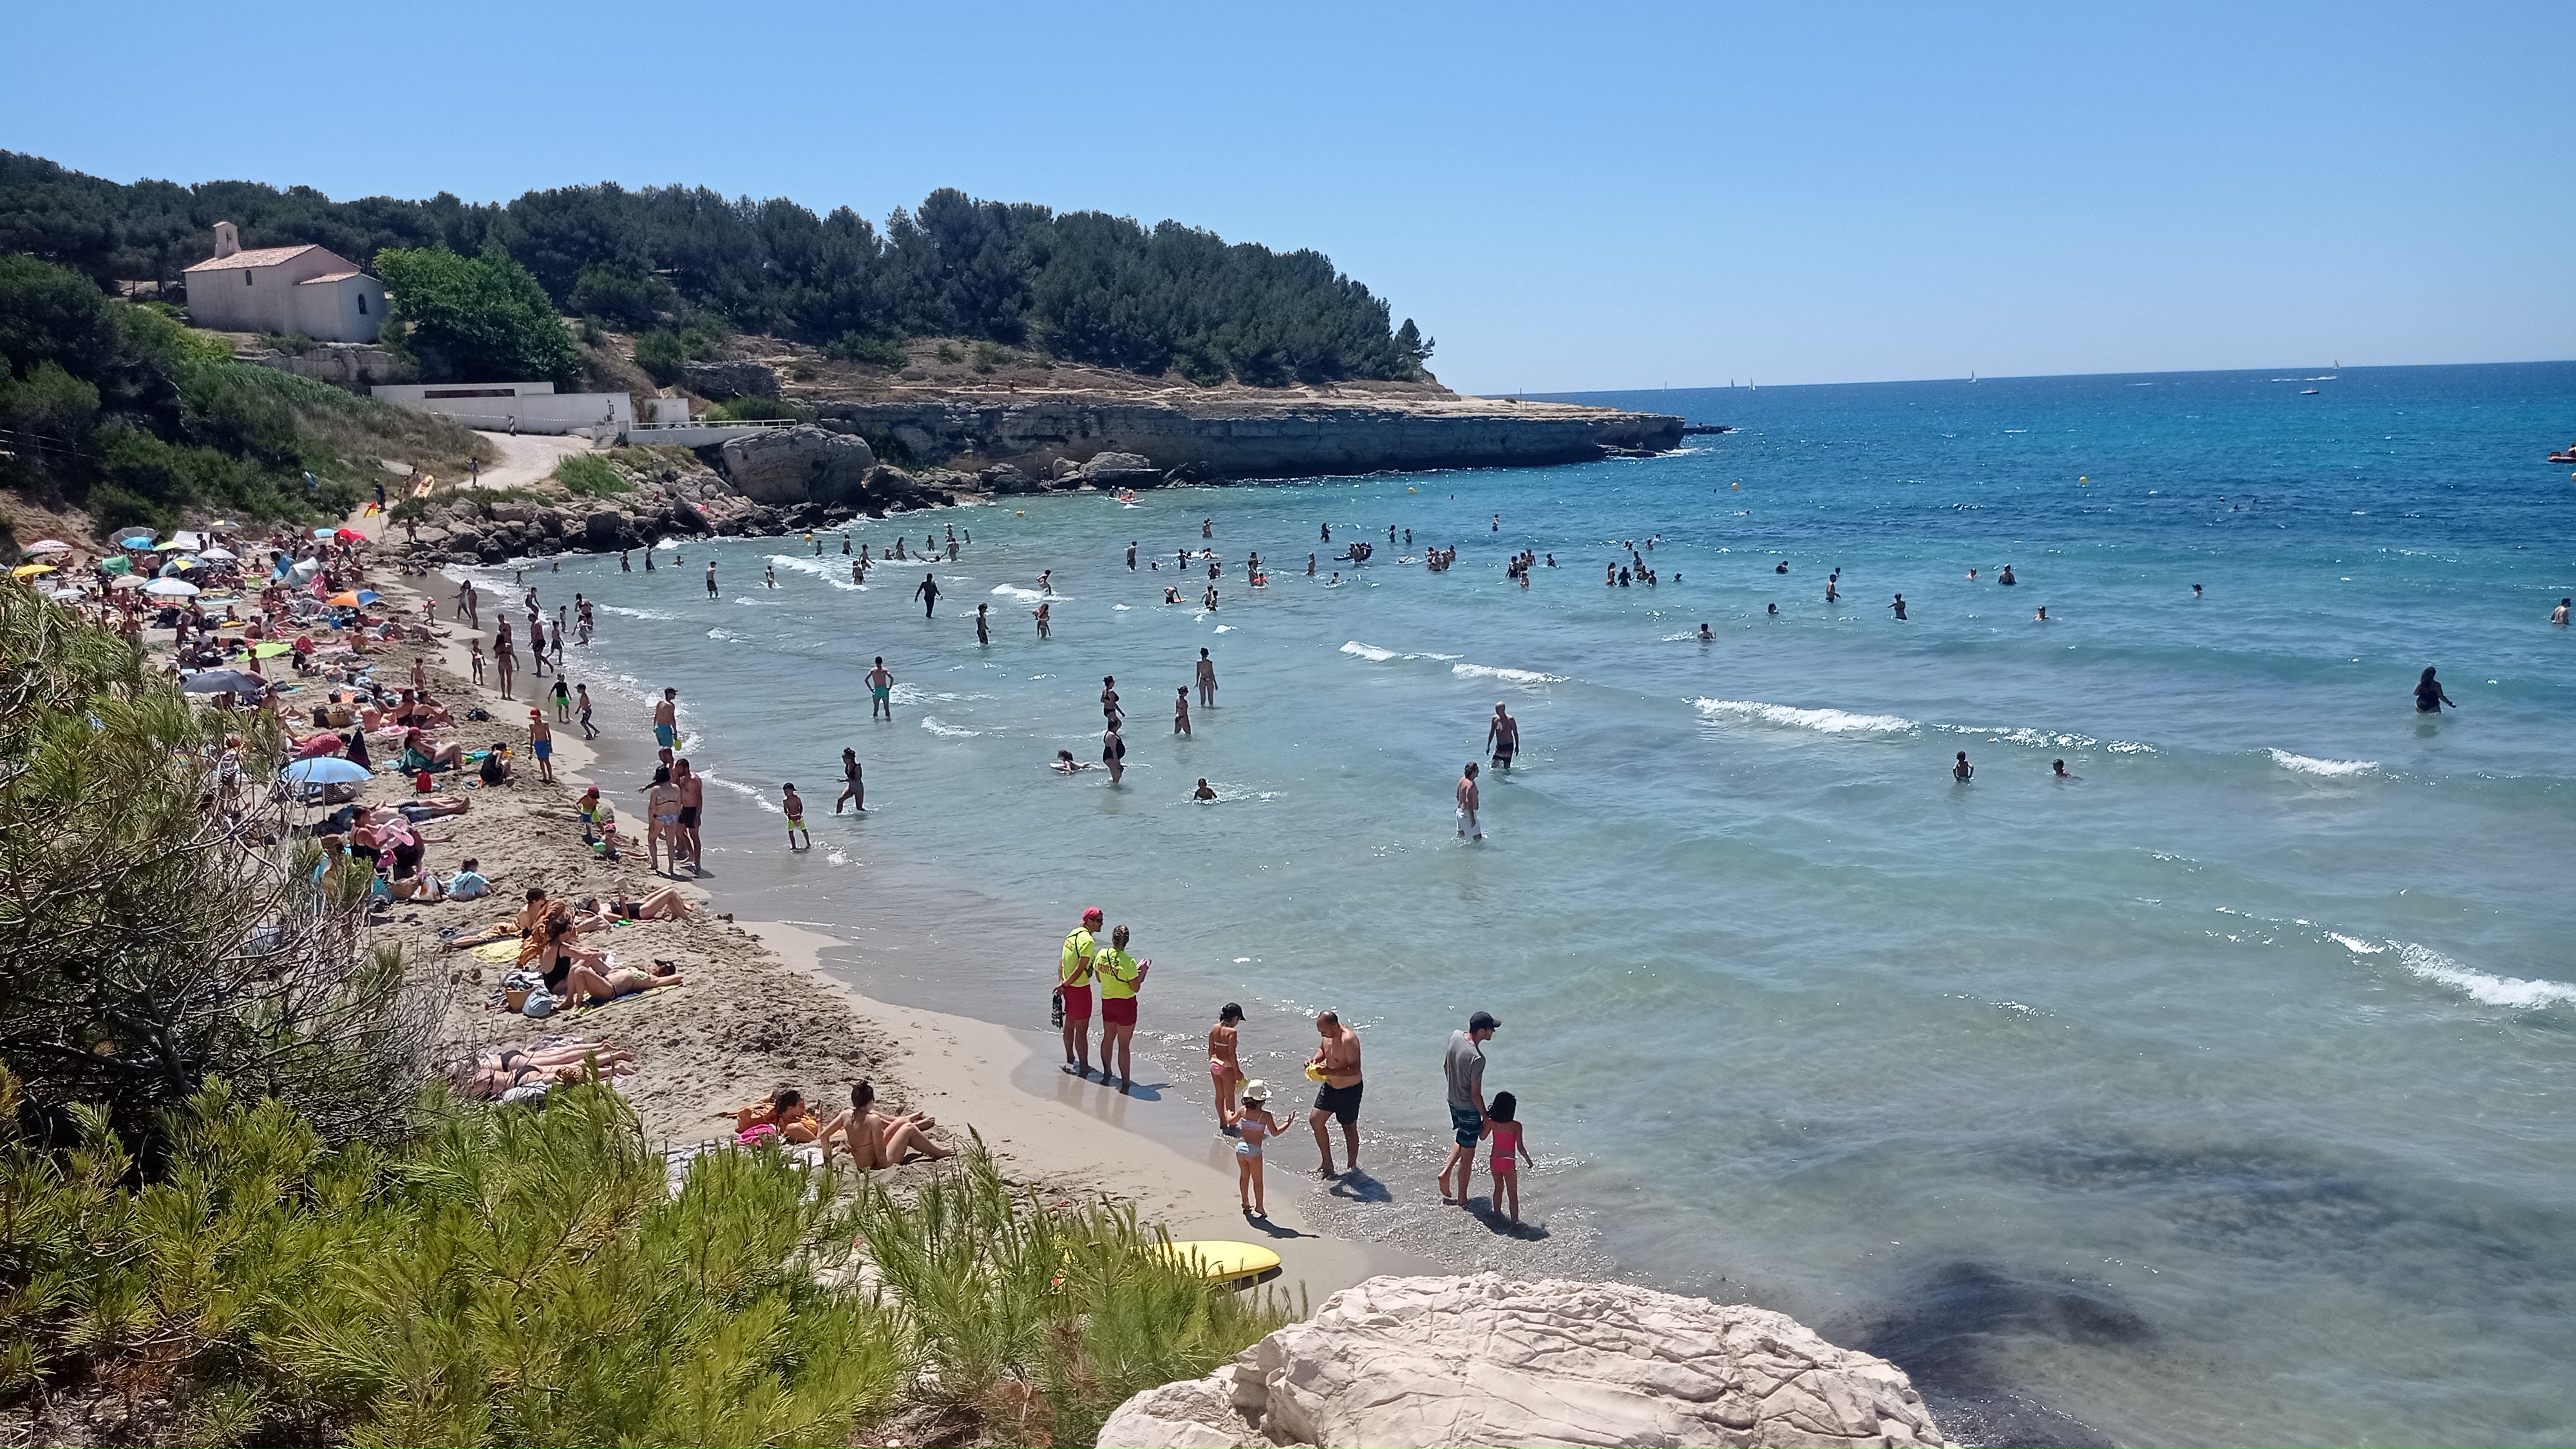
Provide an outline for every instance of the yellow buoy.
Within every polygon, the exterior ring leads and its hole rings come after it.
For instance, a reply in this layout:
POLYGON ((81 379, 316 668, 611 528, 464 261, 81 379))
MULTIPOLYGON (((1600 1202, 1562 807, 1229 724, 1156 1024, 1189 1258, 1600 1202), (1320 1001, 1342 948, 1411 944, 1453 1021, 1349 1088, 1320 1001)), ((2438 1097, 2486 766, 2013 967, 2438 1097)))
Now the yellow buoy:
POLYGON ((1731 486, 1736 490, 1740 490, 1742 482, 1738 481, 1731 486))

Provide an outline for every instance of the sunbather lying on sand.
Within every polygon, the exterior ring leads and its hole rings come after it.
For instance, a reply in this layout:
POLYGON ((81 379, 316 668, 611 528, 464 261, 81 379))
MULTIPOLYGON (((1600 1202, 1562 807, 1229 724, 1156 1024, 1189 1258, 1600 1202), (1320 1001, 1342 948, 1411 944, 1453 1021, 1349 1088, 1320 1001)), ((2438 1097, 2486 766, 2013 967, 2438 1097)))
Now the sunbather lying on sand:
POLYGON ((437 795, 421 797, 401 802, 397 808, 407 818, 415 822, 428 819, 467 814, 471 803, 460 796, 437 795))
POLYGON ((792 1088, 782 1088, 769 1099, 719 1116, 731 1116, 740 1135, 762 1125, 773 1127, 787 1141, 797 1143, 816 1141, 821 1127, 805 1104, 800 1092, 792 1088))
POLYGON ((931 1142, 926 1131, 936 1125, 934 1118, 922 1113, 890 1114, 875 1106, 873 1085, 863 1079, 851 1089, 851 1108, 837 1115, 819 1134, 827 1163, 833 1153, 835 1137, 858 1169, 871 1170, 901 1164, 913 1153, 932 1160, 949 1156, 953 1153, 931 1142))
POLYGON ((563 993, 571 1005, 604 1004, 624 996, 662 987, 683 985, 684 981, 676 966, 668 963, 658 963, 649 971, 639 968, 620 966, 601 972, 576 961, 564 981, 563 993))
POLYGON ((603 1073, 633 1066, 630 1052, 575 1043, 531 1052, 508 1047, 483 1050, 454 1077, 460 1091, 469 1097, 496 1101, 507 1090, 530 1082, 563 1083, 588 1079, 592 1058, 603 1073))
POLYGON ((620 898, 605 900, 595 896, 584 899, 578 907, 584 921, 605 925, 617 920, 685 919, 694 913, 694 907, 682 898, 677 887, 665 885, 639 898, 631 895, 632 886, 622 886, 620 898))

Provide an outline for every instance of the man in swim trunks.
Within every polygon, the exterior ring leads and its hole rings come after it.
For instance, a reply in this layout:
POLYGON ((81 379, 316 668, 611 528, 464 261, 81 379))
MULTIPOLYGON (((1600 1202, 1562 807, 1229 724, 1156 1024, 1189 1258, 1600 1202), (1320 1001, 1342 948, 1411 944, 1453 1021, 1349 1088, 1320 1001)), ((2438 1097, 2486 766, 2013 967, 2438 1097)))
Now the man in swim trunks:
POLYGON ((532 752, 537 760, 542 783, 554 784, 550 763, 553 746, 551 728, 540 709, 531 709, 529 730, 532 752))
POLYGON ((1484 1129, 1486 1099, 1481 1086, 1485 1062, 1481 1044, 1493 1036, 1500 1022, 1488 1012, 1478 1011, 1471 1015, 1466 1029, 1452 1033, 1444 1059, 1448 1107, 1454 1142, 1438 1177, 1442 1202, 1464 1204, 1474 1169, 1474 1149, 1484 1129), (1454 1191, 1451 1178, 1457 1176, 1454 1191))
POLYGON ((707 595, 711 600, 719 597, 719 593, 716 576, 716 563, 711 559, 706 568, 705 577, 705 586, 707 595))
POLYGON ((1104 921, 1104 912, 1095 907, 1085 909, 1079 926, 1066 937, 1060 955, 1058 992, 1063 1004, 1062 1044, 1066 1055, 1062 1070, 1086 1078, 1090 1076, 1088 1034, 1091 1016, 1097 947, 1094 932, 1104 921))
POLYGON ((1341 1023, 1337 1013, 1329 1010, 1318 1013, 1319 1047, 1306 1066, 1321 1072, 1321 1085, 1309 1117, 1322 1160, 1318 1176, 1329 1179, 1335 1176, 1327 1119, 1339 1119, 1347 1146, 1347 1172, 1358 1169, 1359 1141, 1356 1124, 1363 1091, 1360 1044, 1355 1032, 1341 1023))
POLYGON ((658 746, 667 749, 676 747, 679 739, 676 727, 676 688, 666 688, 660 701, 656 703, 653 710, 654 732, 658 746))
POLYGON ((844 747, 843 762, 845 777, 845 788, 835 800, 835 815, 840 814, 844 803, 855 802, 858 813, 864 813, 864 790, 861 766, 853 748, 844 747))
POLYGON ((894 681, 881 656, 876 656, 872 670, 864 677, 872 700, 871 713, 872 720, 881 715, 891 723, 890 689, 894 681))
MULTIPOLYGON (((704 798, 704 779, 694 771, 686 757, 679 757, 673 764, 673 782, 679 790, 679 818, 676 824, 675 842, 690 858, 693 877, 702 874, 702 847, 699 830, 704 798)), ((676 854, 673 863, 676 872, 676 854)))
POLYGON ((1508 771, 1517 750, 1517 721, 1509 715, 1504 702, 1497 702, 1494 708, 1494 718, 1489 722, 1488 739, 1493 767, 1499 771, 1508 771))

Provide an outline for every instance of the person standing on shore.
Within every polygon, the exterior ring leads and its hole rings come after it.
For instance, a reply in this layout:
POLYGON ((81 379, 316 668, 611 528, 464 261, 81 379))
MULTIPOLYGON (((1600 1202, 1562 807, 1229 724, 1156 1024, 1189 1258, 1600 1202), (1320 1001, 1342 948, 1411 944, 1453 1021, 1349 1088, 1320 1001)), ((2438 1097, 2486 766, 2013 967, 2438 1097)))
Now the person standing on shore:
POLYGON ((529 729, 531 751, 538 763, 541 783, 554 784, 554 779, 551 770, 552 738, 551 727, 545 719, 542 709, 531 709, 529 729))
POLYGON ((502 698, 512 699, 512 685, 516 664, 510 622, 506 619, 498 619, 496 623, 493 644, 493 659, 502 698))
POLYGON ((788 844, 791 852, 798 849, 797 836, 804 835, 804 849, 811 850, 811 838, 804 819, 803 803, 792 782, 785 782, 782 787, 782 812, 785 818, 788 844))
POLYGON ((1356 1125, 1363 1092, 1360 1044, 1355 1032, 1342 1024, 1337 1013, 1328 1009, 1317 1014, 1320 1047, 1306 1064, 1308 1076, 1322 1083, 1310 1114, 1310 1123, 1322 1158, 1318 1176, 1328 1180, 1335 1177, 1327 1120, 1339 1120, 1347 1146, 1347 1171, 1357 1171, 1359 1159, 1359 1139, 1356 1125))
POLYGON ((568 722, 570 718, 571 702, 569 690, 559 671, 552 693, 557 722, 568 722))
POLYGON ((1230 1135, 1235 1131, 1237 1088, 1244 1080, 1238 1058, 1239 1024, 1245 1015, 1239 1004, 1229 1002, 1221 1008, 1218 1020, 1208 1034, 1207 1047, 1220 1133, 1230 1135))
POLYGON ((892 722, 890 695, 893 677, 885 665, 882 656, 877 656, 865 679, 871 698, 871 720, 875 719, 881 714, 888 722, 892 722))
POLYGON ((1517 751, 1518 743, 1518 722, 1508 713, 1505 702, 1497 702, 1494 708, 1494 718, 1489 722, 1488 741, 1493 767, 1499 772, 1507 772, 1517 751))
POLYGON ((1059 958, 1059 978, 1056 990, 1061 1007, 1061 1033, 1065 1059, 1061 1070, 1088 1079, 1090 1074, 1088 1032, 1091 1018, 1097 947, 1094 933, 1105 917, 1099 907, 1084 910, 1080 924, 1065 939, 1059 958))
POLYGON ((1460 838, 1484 839, 1477 817, 1480 795, 1477 779, 1479 766, 1470 760, 1465 766, 1456 788, 1457 833, 1460 838))
POLYGON ((657 746, 665 750, 677 748, 679 736, 676 726, 676 688, 666 687, 661 700, 653 708, 653 725, 657 746))
POLYGON ((1201 647, 1195 667, 1195 677, 1200 696, 1200 703, 1203 708, 1213 708, 1215 694, 1218 687, 1215 668, 1207 648, 1201 647))
POLYGON ((1484 1131, 1485 1105, 1482 1083, 1485 1061, 1481 1044, 1491 1038, 1501 1023, 1491 1014, 1480 1010, 1471 1015, 1466 1029, 1453 1032, 1443 1058, 1448 1107, 1454 1142, 1438 1176, 1442 1203, 1465 1203, 1474 1170, 1474 1151, 1484 1131))
POLYGON ((673 778, 679 792, 678 839, 690 859, 693 878, 703 874, 700 827, 704 801, 704 779, 694 771, 685 756, 674 761, 673 778))
POLYGON ((1100 998, 1102 1074, 1105 1082, 1112 1076, 1113 1059, 1122 1094, 1132 1090, 1132 1035, 1138 1022, 1138 993, 1152 962, 1140 962, 1125 949, 1131 939, 1129 928, 1122 923, 1113 932, 1112 945, 1094 958, 1100 998))
POLYGON ((845 747, 841 755, 846 785, 835 801, 834 814, 841 815, 843 803, 855 802, 858 813, 864 813, 864 790, 861 765, 853 748, 845 747))
POLYGON ((929 618, 935 616, 935 606, 941 593, 934 574, 926 572, 923 582, 916 587, 912 597, 920 599, 925 604, 925 617, 929 618))

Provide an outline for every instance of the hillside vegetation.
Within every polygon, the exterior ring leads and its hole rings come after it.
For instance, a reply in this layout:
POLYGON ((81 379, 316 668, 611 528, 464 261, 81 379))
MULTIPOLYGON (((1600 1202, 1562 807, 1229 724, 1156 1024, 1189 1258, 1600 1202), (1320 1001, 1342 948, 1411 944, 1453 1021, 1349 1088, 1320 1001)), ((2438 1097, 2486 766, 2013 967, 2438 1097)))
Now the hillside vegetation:
POLYGON ((164 307, 112 299, 76 270, 24 256, 0 254, 0 446, 0 487, 84 508, 103 530, 137 524, 168 528, 188 510, 226 512, 252 519, 333 520, 344 516, 379 480, 378 458, 395 458, 446 471, 489 445, 444 419, 391 407, 296 375, 238 362, 223 342, 182 326, 164 307))
POLYGON ((1166 220, 1149 228, 1128 217, 981 200, 944 188, 878 227, 845 207, 823 216, 788 199, 728 199, 705 187, 624 188, 609 184, 528 193, 506 204, 469 204, 446 192, 422 202, 378 197, 338 203, 314 190, 241 182, 121 184, 69 171, 43 159, 0 151, 0 245, 77 267, 98 281, 169 278, 210 253, 213 221, 237 222, 246 248, 313 241, 365 263, 387 248, 441 247, 468 256, 496 250, 525 266, 559 309, 628 330, 684 329, 702 313, 738 331, 775 333, 865 361, 887 356, 886 343, 908 337, 965 337, 1128 370, 1259 384, 1416 377, 1432 348, 1410 320, 1393 327, 1387 304, 1310 249, 1281 253, 1166 220))

